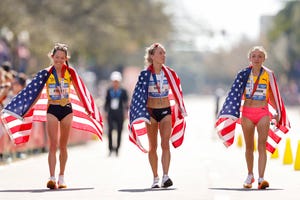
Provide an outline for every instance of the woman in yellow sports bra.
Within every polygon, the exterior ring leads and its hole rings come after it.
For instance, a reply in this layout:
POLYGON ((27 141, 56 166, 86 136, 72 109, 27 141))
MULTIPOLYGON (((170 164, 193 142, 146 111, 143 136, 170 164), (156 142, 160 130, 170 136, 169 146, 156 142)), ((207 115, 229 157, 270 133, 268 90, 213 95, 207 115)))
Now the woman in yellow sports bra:
POLYGON ((269 97, 273 105, 275 105, 274 100, 270 86, 270 79, 269 74, 265 71, 263 67, 263 63, 267 57, 267 54, 263 47, 255 47, 250 50, 248 56, 252 69, 250 74, 245 88, 244 97, 244 102, 243 106, 242 111, 241 123, 245 141, 246 149, 245 155, 248 171, 248 175, 244 183, 244 188, 251 188, 254 181, 253 173, 254 145, 254 138, 255 128, 257 129, 258 135, 258 139, 257 141, 259 157, 258 160, 258 171, 259 175, 258 182, 258 188, 263 189, 269 187, 269 183, 264 179, 264 174, 267 160, 266 149, 266 144, 268 136, 269 130, 270 120, 270 116, 268 106, 269 97))
POLYGON ((60 188, 66 188, 64 177, 65 169, 68 156, 67 150, 67 146, 70 133, 71 127, 78 130, 83 131, 88 134, 91 133, 96 135, 101 141, 103 132, 103 122, 101 114, 93 97, 77 72, 74 67, 68 65, 68 53, 66 45, 57 43, 49 54, 51 61, 51 65, 39 71, 27 85, 13 97, 1 111, 1 120, 5 127, 4 131, 9 133, 15 144, 21 144, 29 141, 29 140, 34 121, 42 122, 46 122, 46 126, 49 144, 48 161, 50 178, 47 182, 47 187, 51 189, 60 188), (56 153, 58 147, 60 152, 59 158, 60 166, 58 182, 56 182, 55 174, 56 160, 56 153))
POLYGON ((215 125, 218 133, 224 144, 228 147, 233 144, 236 130, 236 124, 240 123, 242 127, 245 144, 245 156, 248 174, 243 186, 245 188, 252 188, 252 185, 255 180, 253 174, 254 152, 254 141, 255 129, 258 134, 257 142, 258 156, 258 189, 266 189, 270 185, 264 178, 265 171, 267 160, 267 151, 274 153, 276 146, 280 141, 281 136, 280 135, 288 132, 290 128, 290 123, 288 119, 284 103, 281 97, 274 72, 270 69, 262 65, 268 56, 265 50, 262 46, 254 46, 249 50, 248 57, 250 65, 240 70, 237 74, 230 90, 220 111, 215 125), (276 119, 276 123, 272 123, 271 127, 270 122, 275 122, 276 119))
POLYGON ((49 141, 49 149, 48 160, 50 175, 49 181, 47 183, 47 187, 51 189, 60 188, 67 188, 64 179, 64 173, 67 160, 68 156, 67 149, 67 145, 72 123, 73 115, 72 107, 69 98, 71 79, 68 69, 68 61, 67 46, 63 44, 56 44, 54 48, 50 53, 51 58, 53 65, 51 73, 46 83, 46 87, 48 99, 47 118, 47 130, 49 141), (59 159, 60 163, 60 168, 58 180, 58 184, 57 186, 55 177, 56 157, 56 153, 58 146, 60 151, 59 159), (59 138, 58 131, 58 127, 60 130, 60 136, 59 138))

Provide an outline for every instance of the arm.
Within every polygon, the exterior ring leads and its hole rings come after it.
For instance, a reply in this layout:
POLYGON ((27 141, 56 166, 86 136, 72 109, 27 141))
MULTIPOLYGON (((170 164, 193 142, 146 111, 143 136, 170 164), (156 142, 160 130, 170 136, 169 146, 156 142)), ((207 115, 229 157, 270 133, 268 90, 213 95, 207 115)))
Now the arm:
POLYGON ((109 110, 110 101, 109 88, 108 88, 106 92, 106 97, 105 99, 104 110, 107 114, 109 110))
POLYGON ((279 116, 276 104, 275 98, 272 90, 270 84, 269 85, 269 94, 270 92, 269 100, 269 104, 275 109, 276 113, 274 114, 273 114, 272 118, 276 120, 277 124, 279 121, 279 116))
POLYGON ((123 91, 123 95, 124 93, 123 97, 124 109, 127 111, 129 107, 128 99, 128 95, 126 90, 124 88, 123 91))

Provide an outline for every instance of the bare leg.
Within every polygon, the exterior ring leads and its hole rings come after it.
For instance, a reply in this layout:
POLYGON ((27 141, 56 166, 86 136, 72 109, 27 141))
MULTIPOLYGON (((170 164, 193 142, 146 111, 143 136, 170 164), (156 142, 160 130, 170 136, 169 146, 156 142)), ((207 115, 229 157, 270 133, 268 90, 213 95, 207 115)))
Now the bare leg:
POLYGON ((148 134, 149 146, 149 151, 148 155, 149 163, 150 163, 153 174, 153 177, 158 177, 158 163, 157 146, 157 140, 158 124, 152 117, 150 120, 151 122, 151 126, 150 124, 146 124, 148 134))
POLYGON ((58 143, 58 123, 59 123, 56 117, 51 114, 47 114, 47 130, 49 141, 49 146, 48 161, 50 176, 53 177, 55 176, 56 158, 56 154, 58 143))
POLYGON ((161 163, 162 161, 163 174, 166 175, 168 174, 170 163, 171 158, 170 147, 169 143, 172 129, 171 115, 167 115, 169 116, 164 117, 160 123, 160 128, 161 142, 162 154, 161 163))
POLYGON ((65 168, 68 156, 67 150, 67 146, 70 133, 73 116, 73 113, 69 114, 65 117, 65 118, 61 120, 60 127, 60 148, 59 146, 60 152, 59 158, 60 162, 60 170, 59 175, 64 175, 65 168))
POLYGON ((244 136, 245 144, 246 148, 245 153, 246 162, 247 164, 248 174, 253 174, 253 169, 254 151, 254 140, 255 126, 252 121, 245 117, 242 117, 241 122, 243 132, 244 136))
POLYGON ((263 178, 266 166, 267 159, 266 148, 266 144, 268 136, 269 126, 269 120, 270 122, 269 116, 266 116, 262 118, 257 125, 258 137, 258 151, 259 155, 258 162, 258 168, 259 178, 263 178))

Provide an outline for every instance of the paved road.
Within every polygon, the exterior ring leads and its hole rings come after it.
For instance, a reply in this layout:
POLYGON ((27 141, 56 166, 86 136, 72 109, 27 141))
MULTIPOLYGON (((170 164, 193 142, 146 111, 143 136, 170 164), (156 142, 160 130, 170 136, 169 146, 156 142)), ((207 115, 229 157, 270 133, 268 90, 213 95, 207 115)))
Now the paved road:
MULTIPOLYGON (((292 165, 283 165, 284 139, 280 146, 278 159, 269 159, 265 177, 269 180, 271 188, 264 191, 254 189, 246 190, 241 187, 246 175, 246 169, 243 149, 234 144, 227 150, 216 136, 213 127, 214 115, 214 102, 212 97, 200 98, 189 97, 185 99, 189 116, 185 140, 182 146, 177 149, 172 149, 172 161, 170 169, 170 175, 174 182, 174 187, 167 189, 161 189, 151 190, 152 176, 148 163, 147 156, 130 143, 125 132, 119 157, 114 156, 108 157, 106 137, 103 142, 94 141, 82 146, 70 147, 69 152, 69 157, 66 174, 68 189, 60 190, 49 190, 45 188, 48 175, 47 154, 43 154, 23 160, 0 166, 0 200, 18 199, 43 200, 77 199, 130 200, 140 199, 147 200, 161 199, 214 200, 227 200, 282 199, 299 199, 300 189, 300 171, 295 171, 292 165)), ((291 121, 295 128, 291 132, 293 152, 297 149, 295 145, 298 137, 297 129, 300 133, 299 122, 299 108, 289 108, 291 121)))

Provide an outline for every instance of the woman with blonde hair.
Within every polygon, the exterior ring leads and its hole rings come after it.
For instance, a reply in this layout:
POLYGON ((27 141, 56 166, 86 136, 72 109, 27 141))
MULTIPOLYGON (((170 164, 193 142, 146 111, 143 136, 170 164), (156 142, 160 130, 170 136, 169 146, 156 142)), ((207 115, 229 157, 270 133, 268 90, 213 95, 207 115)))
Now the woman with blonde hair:
POLYGON ((234 131, 236 123, 240 121, 242 128, 246 147, 245 152, 245 156, 248 174, 243 186, 245 188, 252 188, 252 184, 255 180, 253 171, 254 155, 254 138, 255 130, 257 130, 258 136, 257 142, 258 156, 258 189, 266 189, 269 185, 268 181, 266 181, 264 177, 267 160, 266 150, 272 153, 275 151, 274 143, 278 143, 278 132, 280 131, 284 133, 288 132, 290 125, 286 114, 285 107, 278 89, 274 73, 268 68, 263 65, 263 64, 267 57, 267 51, 261 46, 254 46, 249 50, 248 57, 250 63, 249 66, 239 71, 230 90, 223 106, 218 116, 218 119, 216 125, 219 135, 223 139, 226 146, 230 146, 234 140, 234 131), (276 119, 276 131, 273 131, 270 126, 271 119, 276 119), (271 142, 267 139, 274 140, 271 142), (242 113, 240 117, 240 109, 242 113))
POLYGON ((169 143, 171 141, 174 147, 180 146, 183 140, 185 125, 186 110, 183 101, 183 97, 181 89, 180 80, 174 70, 169 67, 165 66, 166 54, 165 48, 160 43, 156 43, 146 48, 145 61, 146 67, 147 68, 140 73, 133 95, 130 107, 130 140, 136 144, 139 148, 145 152, 148 152, 148 157, 153 176, 153 181, 152 188, 159 188, 158 159, 157 151, 158 133, 159 132, 161 140, 161 147, 162 151, 161 160, 163 173, 161 187, 167 188, 174 184, 168 174, 170 165, 171 155, 169 143), (138 137, 147 133, 149 145, 149 152, 142 145, 138 137))

